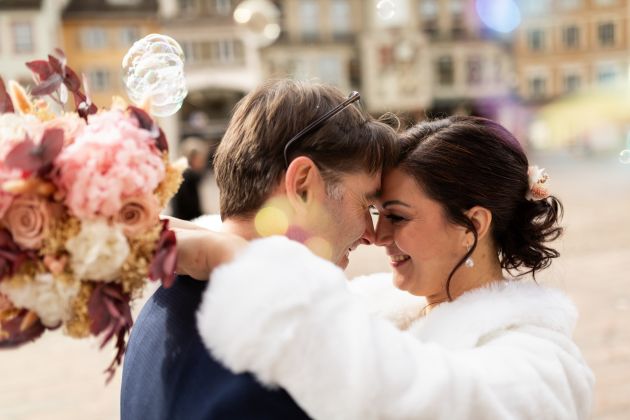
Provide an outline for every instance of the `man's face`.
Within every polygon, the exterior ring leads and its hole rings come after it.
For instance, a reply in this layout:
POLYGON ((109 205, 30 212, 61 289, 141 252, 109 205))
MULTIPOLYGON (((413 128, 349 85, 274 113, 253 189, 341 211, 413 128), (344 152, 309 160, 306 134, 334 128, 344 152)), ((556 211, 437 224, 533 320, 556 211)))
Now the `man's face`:
POLYGON ((334 192, 325 198, 322 206, 323 210, 319 222, 312 226, 311 232, 321 238, 329 245, 330 255, 330 260, 342 268, 346 268, 349 262, 349 253, 362 243, 369 244, 374 241, 374 228, 369 208, 375 201, 381 185, 381 173, 369 174, 363 172, 342 175, 341 180, 337 185, 333 187, 334 192))

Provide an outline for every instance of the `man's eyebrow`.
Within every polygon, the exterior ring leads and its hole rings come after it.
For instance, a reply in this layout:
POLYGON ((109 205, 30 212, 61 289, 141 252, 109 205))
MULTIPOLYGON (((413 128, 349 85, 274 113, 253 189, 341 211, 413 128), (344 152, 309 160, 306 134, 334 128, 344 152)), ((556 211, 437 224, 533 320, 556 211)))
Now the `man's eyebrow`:
POLYGON ((377 199, 381 196, 382 192, 380 188, 378 189, 373 191, 367 194, 366 197, 367 200, 372 201, 377 199))
POLYGON ((391 201, 387 201, 381 205, 383 206, 381 207, 385 208, 392 205, 398 205, 406 207, 411 207, 411 206, 401 201, 397 200, 389 200, 391 201))

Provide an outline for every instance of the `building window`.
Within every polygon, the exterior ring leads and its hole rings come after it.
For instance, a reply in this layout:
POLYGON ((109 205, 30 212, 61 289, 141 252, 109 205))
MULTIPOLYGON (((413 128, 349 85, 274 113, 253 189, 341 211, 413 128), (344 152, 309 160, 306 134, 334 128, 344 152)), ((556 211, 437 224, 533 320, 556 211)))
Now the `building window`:
POLYGON ((437 64, 438 79, 438 83, 443 86, 448 86, 453 85, 454 81, 454 67, 452 58, 449 56, 443 56, 438 59, 437 64))
POLYGON ((600 85, 606 85, 614 83, 618 77, 618 67, 614 64, 602 64, 598 66, 597 73, 597 80, 600 85))
POLYGON ((94 92, 101 92, 109 90, 111 85, 110 74, 107 70, 103 69, 95 69, 87 72, 87 77, 90 90, 94 92))
POLYGON ((544 48, 544 31, 539 29, 536 29, 528 31, 527 38, 528 46, 530 51, 542 51, 544 48))
POLYGON ((580 79, 579 75, 575 74, 568 74, 564 76, 564 89, 565 93, 569 93, 577 91, 579 89, 581 80, 580 79))
POLYGON ((419 9, 421 18, 424 20, 436 19, 438 15, 438 7, 437 0, 420 0, 419 9))
POLYGON ((348 0, 333 0, 331 6, 331 19, 333 34, 334 38, 343 38, 348 36, 351 32, 351 9, 348 0))
POLYGON ((546 93, 546 79, 541 76, 536 76, 529 79, 529 86, 530 96, 533 98, 543 98, 546 93))
POLYGON ((34 47, 33 32, 31 23, 27 22, 17 22, 12 24, 14 51, 17 54, 26 54, 34 52, 34 47))
POLYGON ((314 0, 301 0, 299 3, 299 20, 303 39, 308 40, 313 40, 317 39, 319 27, 319 4, 314 0))
POLYGON ((598 25, 598 38, 600 46, 613 46, 615 42, 615 25, 611 21, 606 23, 602 23, 598 25))
POLYGON ((120 42, 121 46, 126 47, 130 47, 136 41, 140 39, 140 30, 136 27, 125 27, 120 30, 120 42))
POLYGON ((463 15, 464 11, 464 4, 463 0, 450 0, 450 11, 453 17, 460 17, 463 15))
POLYGON ((232 8, 231 0, 215 0, 215 7, 217 14, 221 15, 226 16, 230 15, 232 8))
POLYGON ((579 47, 579 28, 574 25, 563 28, 562 38, 565 48, 569 49, 573 49, 579 47))
POLYGON ((572 10, 577 8, 581 6, 582 0, 560 0, 560 5, 562 9, 567 10, 572 10))
POLYGON ((107 35, 106 31, 102 28, 96 27, 91 27, 89 28, 84 28, 80 31, 79 36, 80 36, 79 43, 82 49, 87 50, 96 50, 103 49, 107 47, 107 35))
POLYGON ((335 57, 325 57, 320 59, 319 64, 319 77, 323 82, 337 86, 340 86, 343 78, 343 71, 341 62, 339 58, 335 57))
POLYGON ((197 12, 197 1, 195 0, 178 0, 179 9, 182 14, 193 14, 197 12))
POLYGON ((483 74, 482 61, 481 57, 469 57, 467 61, 467 83, 470 85, 481 85, 482 81, 483 74))

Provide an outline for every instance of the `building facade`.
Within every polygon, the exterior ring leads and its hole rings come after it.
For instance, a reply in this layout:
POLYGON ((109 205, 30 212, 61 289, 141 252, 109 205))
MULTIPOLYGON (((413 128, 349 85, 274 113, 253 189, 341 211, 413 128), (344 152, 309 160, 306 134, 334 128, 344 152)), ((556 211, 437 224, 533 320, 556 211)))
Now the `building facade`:
POLYGON ((59 46, 59 11, 61 3, 55 0, 7 0, 0 2, 0 51, 1 75, 6 80, 15 80, 25 85, 32 83, 31 71, 23 64, 28 61, 44 58, 59 46))
POLYGON ((109 107, 113 96, 127 97, 122 80, 122 59, 134 42, 149 34, 159 32, 158 15, 158 5, 156 0, 70 0, 64 9, 62 15, 62 44, 68 58, 68 62, 75 71, 86 76, 92 101, 98 106, 109 107))

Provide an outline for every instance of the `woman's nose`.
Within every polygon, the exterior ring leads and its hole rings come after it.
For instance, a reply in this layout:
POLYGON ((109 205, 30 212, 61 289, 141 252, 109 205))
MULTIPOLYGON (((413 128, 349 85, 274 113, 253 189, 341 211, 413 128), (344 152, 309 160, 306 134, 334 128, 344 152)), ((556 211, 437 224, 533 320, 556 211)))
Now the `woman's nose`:
POLYGON ((392 228, 391 224, 385 217, 379 216, 375 232, 374 242, 373 243, 378 246, 386 246, 391 245, 393 241, 392 228))

